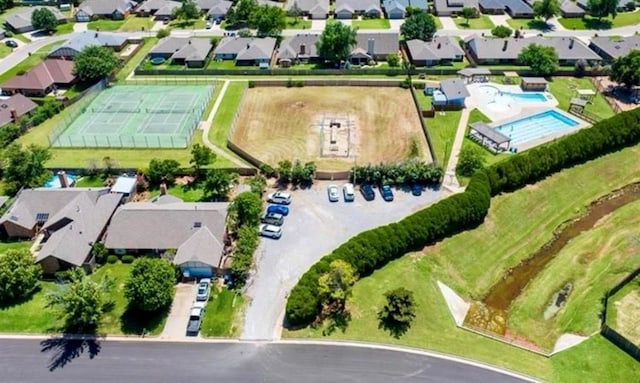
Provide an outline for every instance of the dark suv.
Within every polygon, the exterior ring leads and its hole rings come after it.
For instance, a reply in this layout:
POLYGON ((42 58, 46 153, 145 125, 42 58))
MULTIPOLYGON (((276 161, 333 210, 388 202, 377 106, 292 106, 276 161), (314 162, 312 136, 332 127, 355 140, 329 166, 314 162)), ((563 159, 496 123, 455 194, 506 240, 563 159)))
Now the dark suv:
POLYGON ((393 201, 394 198, 392 190, 390 186, 385 184, 380 186, 380 195, 381 193, 383 199, 388 202, 393 201))
POLYGON ((375 193, 372 186, 368 184, 365 184, 361 185, 360 190, 365 200, 370 201, 374 200, 375 198, 375 193))

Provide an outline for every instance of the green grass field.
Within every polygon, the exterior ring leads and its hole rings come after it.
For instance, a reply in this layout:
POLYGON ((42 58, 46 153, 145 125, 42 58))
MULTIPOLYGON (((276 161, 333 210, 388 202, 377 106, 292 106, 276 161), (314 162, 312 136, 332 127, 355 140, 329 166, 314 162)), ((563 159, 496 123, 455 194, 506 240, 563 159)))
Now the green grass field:
POLYGON ((222 288, 211 295, 205 311, 201 328, 201 335, 207 337, 233 337, 238 335, 239 331, 239 324, 238 326, 239 317, 238 313, 243 306, 243 299, 242 295, 237 295, 232 291, 225 288, 222 288))
POLYGON ((287 15, 286 22, 286 28, 289 29, 310 29, 312 24, 311 20, 306 20, 300 17, 297 21, 294 17, 288 16, 287 15))
POLYGON ((128 32, 129 31, 133 32, 134 31, 150 31, 154 24, 154 20, 150 17, 140 17, 132 16, 127 18, 123 24, 119 27, 118 31, 124 31, 128 32))
POLYGON ((425 120, 435 153, 439 164, 446 167, 451 153, 451 148, 456 134, 457 128, 462 112, 460 111, 447 111, 441 114, 437 111, 434 118, 425 118, 425 120))
POLYGON ((31 241, 26 240, 19 240, 17 241, 4 241, 0 242, 0 254, 4 254, 7 250, 16 249, 20 250, 23 249, 29 249, 31 246, 31 241))
MULTIPOLYGON (((554 77, 549 84, 550 91, 557 99, 559 103, 558 108, 566 111, 569 107, 570 99, 576 96, 575 89, 585 89, 596 90, 596 89, 592 82, 587 78, 563 77, 554 77)), ((603 119, 609 118, 614 115, 614 112, 601 94, 597 94, 594 98, 593 103, 587 105, 586 111, 596 115, 603 119)))
POLYGON ((352 20, 352 28, 367 29, 390 29, 390 23, 388 19, 382 18, 372 19, 352 20))
POLYGON ((235 156, 227 147, 227 138, 237 111, 241 102, 244 91, 247 86, 247 82, 234 82, 229 83, 227 90, 214 118, 209 133, 208 137, 211 143, 212 143, 221 149, 235 156))
POLYGON ((69 22, 63 24, 59 24, 56 28, 55 33, 57 35, 61 35, 71 33, 73 32, 73 23, 69 22))
POLYGON ((110 31, 117 31, 125 24, 126 20, 121 20, 99 19, 101 20, 91 21, 87 25, 88 30, 110 31))
POLYGON ((458 27, 464 29, 492 29, 494 26, 491 20, 487 15, 481 15, 480 17, 468 19, 468 24, 466 19, 462 17, 456 17, 452 19, 458 27))
POLYGON ((0 84, 19 73, 24 73, 38 64, 43 60, 53 47, 60 44, 59 40, 55 42, 42 47, 35 52, 24 60, 19 63, 15 66, 4 73, 0 74, 0 84))
POLYGON ((640 16, 640 9, 633 12, 626 12, 618 13, 616 17, 612 19, 611 17, 603 18, 599 20, 590 16, 586 16, 582 18, 560 18, 559 21, 566 29, 592 29, 596 30, 601 29, 609 29, 639 24, 640 16))
POLYGON ((538 19, 516 18, 518 19, 508 18, 507 21, 508 26, 515 30, 520 28, 525 29, 541 30, 546 30, 551 27, 543 21, 538 19))

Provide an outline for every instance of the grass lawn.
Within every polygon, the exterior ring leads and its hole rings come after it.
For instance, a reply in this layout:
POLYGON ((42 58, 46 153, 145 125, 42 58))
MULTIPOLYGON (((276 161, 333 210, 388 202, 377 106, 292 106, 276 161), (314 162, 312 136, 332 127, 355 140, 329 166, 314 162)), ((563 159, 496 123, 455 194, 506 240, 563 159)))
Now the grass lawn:
POLYGON ((149 17, 140 17, 132 16, 127 18, 125 22, 120 26, 118 30, 121 31, 131 32, 136 31, 150 31, 154 24, 153 18, 149 17))
POLYGON ((42 47, 12 68, 5 72, 0 75, 0 83, 4 82, 10 78, 21 72, 25 72, 40 63, 44 57, 48 54, 51 48, 60 44, 59 41, 44 46, 42 47))
POLYGON ((617 14, 617 15, 613 20, 611 17, 603 18, 599 20, 590 16, 586 16, 582 18, 560 18, 559 21, 561 25, 568 29, 592 29, 596 30, 601 29, 608 29, 638 24, 640 17, 640 9, 633 12, 622 12, 617 14))
POLYGON ((534 280, 532 280, 511 307, 508 322, 509 330, 522 335, 544 347, 551 348, 560 334, 567 332, 589 335, 599 330, 600 320, 601 300, 606 291, 636 268, 640 261, 637 238, 640 234, 640 201, 636 201, 616 210, 599 221, 594 229, 586 231, 569 242, 534 280), (552 300, 553 295, 557 292, 568 282, 572 283, 573 287, 564 307, 552 318, 545 320, 544 312, 552 300))
POLYGON ((376 19, 372 19, 352 20, 352 28, 367 29, 390 29, 390 23, 388 19, 382 18, 378 18, 376 19))
POLYGON ((172 21, 169 25, 170 28, 183 29, 204 29, 207 22, 203 19, 198 19, 196 20, 176 20, 172 21))
POLYGON ((636 345, 640 345, 640 276, 628 283, 620 290, 616 294, 609 298, 607 310, 607 324, 636 345))
POLYGON ((508 18, 507 21, 508 26, 515 30, 520 29, 528 29, 539 30, 544 31, 542 30, 547 30, 551 27, 543 21, 539 19, 529 18, 518 18, 516 19, 512 18, 508 18))
POLYGON ((472 18, 468 20, 468 24, 466 19, 462 17, 456 17, 452 19, 458 27, 464 29, 492 29, 494 26, 492 22, 489 17, 485 15, 481 15, 480 17, 476 18, 472 18))
MULTIPOLYGON (((576 96, 575 89, 585 89, 596 90, 596 89, 592 82, 587 78, 561 77, 554 77, 549 84, 550 91, 557 99, 559 103, 558 108, 566 111, 569 107, 569 100, 576 96)), ((597 94, 594 98, 593 102, 586 107, 586 111, 596 115, 603 119, 613 116, 614 112, 601 94, 597 94)))
POLYGON ((105 186, 105 179, 101 176, 83 176, 76 180, 76 187, 101 187, 105 186))
POLYGON ((0 308, 0 332, 5 333, 49 333, 57 324, 57 320, 50 310, 44 308, 45 304, 45 294, 57 287, 54 282, 40 282, 40 289, 28 300, 13 305, 0 308))
POLYGON ((240 309, 243 307, 243 296, 225 288, 221 288, 210 296, 203 319, 201 327, 201 335, 207 337, 235 337, 239 332, 240 309))
POLYGON ((434 118, 425 118, 425 120, 435 153, 439 164, 446 167, 451 151, 451 147, 455 138, 457 128, 461 115, 462 111, 447 111, 442 114, 437 111, 434 118))
POLYGON ((56 28, 55 34, 57 35, 61 35, 71 33, 73 32, 73 23, 69 22, 67 22, 63 24, 59 24, 56 28))
POLYGON ((240 69, 242 70, 256 68, 254 69, 258 69, 258 67, 246 66, 236 67, 235 62, 234 60, 219 60, 211 59, 208 64, 206 69, 240 69))
POLYGON ((18 241, 1 241, 0 244, 0 254, 4 254, 7 250, 16 249, 29 249, 31 245, 31 241, 26 241, 20 240, 18 241))
POLYGON ((158 39, 154 37, 150 38, 144 38, 145 43, 127 63, 122 67, 116 76, 116 81, 120 82, 125 80, 126 78, 145 58, 148 53, 158 41, 158 39))
MULTIPOLYGON (((166 190, 168 194, 176 197, 181 199, 186 202, 196 202, 201 201, 204 193, 201 188, 194 188, 186 187, 186 185, 173 185, 166 190)), ((157 189, 152 191, 151 192, 151 198, 159 195, 159 190, 157 189)))
POLYGON ((210 142, 231 154, 232 152, 227 149, 227 138, 237 111, 243 96, 244 91, 247 86, 247 82, 230 82, 214 118, 208 136, 210 142))
POLYGON ((92 21, 87 24, 87 28, 90 30, 110 31, 114 31, 118 30, 125 24, 126 20, 121 20, 99 19, 101 20, 92 21))
POLYGON ((31 38, 30 40, 26 35, 22 34, 14 34, 13 38, 27 44, 31 42, 31 38))
POLYGON ((3 58, 12 53, 13 49, 9 47, 8 47, 4 44, 0 44, 0 58, 3 58))
POLYGON ((297 21, 294 17, 288 16, 287 15, 286 22, 286 29, 310 29, 312 24, 311 20, 306 20, 300 17, 299 17, 297 21))

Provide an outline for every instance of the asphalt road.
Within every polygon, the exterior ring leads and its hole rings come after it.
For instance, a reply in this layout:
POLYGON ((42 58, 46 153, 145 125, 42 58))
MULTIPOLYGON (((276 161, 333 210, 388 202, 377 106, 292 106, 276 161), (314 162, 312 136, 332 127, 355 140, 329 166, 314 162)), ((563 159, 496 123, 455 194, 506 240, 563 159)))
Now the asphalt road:
POLYGON ((271 382, 283 383, 290 382, 365 382, 370 383, 399 381, 405 382, 472 383, 508 383, 525 381, 501 373, 447 360, 400 352, 356 347, 288 344, 216 343, 180 343, 103 341, 90 345, 75 341, 3 340, 0 344, 0 381, 16 383, 87 383, 115 382, 130 383, 192 382, 214 381, 240 383, 271 382))

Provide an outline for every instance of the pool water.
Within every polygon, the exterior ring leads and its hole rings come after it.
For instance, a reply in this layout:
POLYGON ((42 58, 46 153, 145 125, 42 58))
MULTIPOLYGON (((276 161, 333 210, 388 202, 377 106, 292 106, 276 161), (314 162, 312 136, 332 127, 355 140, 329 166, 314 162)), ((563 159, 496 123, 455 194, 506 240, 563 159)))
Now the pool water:
MULTIPOLYGON (((47 188, 59 188, 61 187, 60 180, 57 174, 54 174, 45 182, 44 187, 47 188)), ((69 184, 69 185, 73 185, 75 182, 76 178, 74 175, 70 174, 66 174, 67 180, 69 184)))
POLYGON ((494 127, 495 130, 506 136, 511 138, 511 146, 516 147, 520 144, 547 136, 551 134, 556 134, 571 130, 580 124, 578 122, 563 114, 555 110, 549 110, 544 112, 536 114, 520 119, 499 125, 494 127))
POLYGON ((499 95, 512 97, 518 101, 531 102, 547 102, 547 97, 543 93, 537 92, 518 93, 506 92, 500 92, 499 95))
POLYGON ((519 104, 523 104, 545 102, 549 100, 543 92, 514 92, 502 91, 497 87, 489 85, 479 86, 478 89, 485 100, 490 104, 495 104, 506 107, 511 107, 511 102, 516 102, 519 104))

